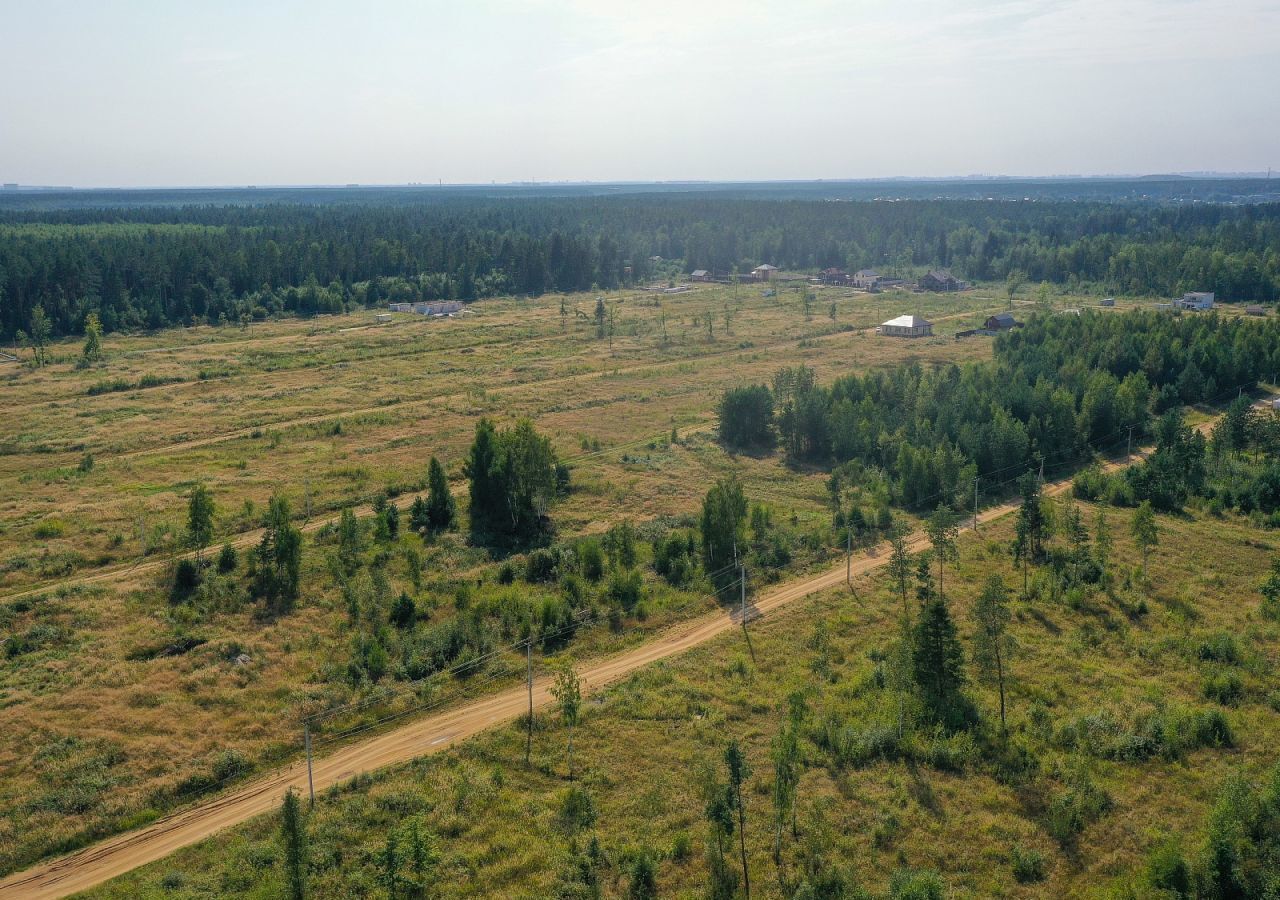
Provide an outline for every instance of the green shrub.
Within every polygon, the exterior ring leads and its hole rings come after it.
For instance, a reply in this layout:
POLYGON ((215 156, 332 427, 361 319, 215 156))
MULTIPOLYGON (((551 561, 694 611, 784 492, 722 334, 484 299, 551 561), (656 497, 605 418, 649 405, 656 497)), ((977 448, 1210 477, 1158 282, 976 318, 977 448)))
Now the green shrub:
POLYGON ((575 785, 568 788, 562 796, 557 818, 559 826, 565 831, 571 834, 589 827, 595 823, 597 815, 596 807, 592 798, 586 789, 575 785))
POLYGON ((610 578, 608 588, 608 596, 612 602, 627 612, 632 612, 639 604, 642 598, 643 585, 640 573, 634 569, 624 571, 620 570, 614 572, 610 578))
POLYGON ((1234 636, 1227 632, 1217 632, 1204 637, 1197 648, 1197 657, 1203 661, 1210 661, 1233 665, 1239 663, 1241 656, 1238 644, 1234 636))
POLYGON ((1012 870, 1015 880, 1020 884, 1038 883, 1044 880, 1046 876, 1045 860, 1043 854, 1035 849, 1024 849, 1019 846, 1015 846, 1012 851, 1012 870))
POLYGON ((238 558, 236 549, 229 542, 224 544, 220 551, 217 562, 217 569, 220 574, 230 574, 236 570, 238 563, 238 558))
POLYGON ((944 900, 946 884, 936 872, 913 870, 897 870, 891 876, 889 896, 890 900, 944 900))
POLYGON ((252 767, 248 759, 240 751, 233 749, 228 749, 219 754, 215 760, 212 769, 214 781, 221 782, 242 775, 250 771, 252 767))
POLYGON ((532 551, 528 556, 526 563, 525 579, 530 583, 547 583, 555 580, 558 566, 557 554, 549 548, 539 548, 532 551))
POLYGON ((605 565, 605 560, 603 551, 598 541, 594 539, 584 539, 577 544, 577 553, 580 563, 583 576, 592 582, 599 582, 604 575, 605 565))
POLYGON ((1083 769, 1078 769, 1069 776, 1066 789, 1051 802, 1047 812, 1049 832, 1062 844, 1068 844, 1089 825, 1101 818, 1111 807, 1112 801, 1105 791, 1098 787, 1083 769))
POLYGON ((47 518, 38 523, 34 530, 34 537, 42 539, 48 539, 62 536, 65 532, 66 526, 62 520, 54 518, 47 518))
POLYGON ((1240 677, 1234 672, 1218 672, 1205 677, 1202 687, 1202 692, 1206 698, 1223 705, 1234 706, 1241 700, 1244 692, 1243 683, 1240 677))
POLYGON ((1150 887, 1156 890, 1166 891, 1176 897, 1190 897, 1192 893, 1192 871, 1178 844, 1171 841, 1162 844, 1152 851, 1146 866, 1146 880, 1150 887))
POLYGON ((200 572, 196 562, 188 557, 179 560, 175 568, 174 578, 170 596, 171 602, 177 603, 187 599, 200 583, 200 572))

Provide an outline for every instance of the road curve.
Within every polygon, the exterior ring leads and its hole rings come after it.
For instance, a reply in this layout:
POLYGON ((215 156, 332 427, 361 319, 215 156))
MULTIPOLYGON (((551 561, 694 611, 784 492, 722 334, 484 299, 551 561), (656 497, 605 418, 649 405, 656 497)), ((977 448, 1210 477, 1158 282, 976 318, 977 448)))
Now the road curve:
MULTIPOLYGON (((236 789, 167 816, 143 828, 111 837, 77 852, 16 873, 0 881, 0 900, 49 900, 82 891, 161 858, 220 831, 277 808, 287 789, 307 790, 306 762, 297 761, 236 789)), ((401 763, 448 748, 491 727, 510 722, 527 712, 527 687, 520 685, 441 713, 434 714, 338 750, 313 762, 314 787, 319 791, 348 780, 361 773, 401 763)), ((646 665, 691 649, 739 626, 741 616, 717 611, 664 631, 650 641, 615 656, 584 662, 579 668, 584 694, 592 694, 646 665)), ((846 578, 845 562, 824 572, 783 585, 756 600, 746 613, 752 620, 795 601, 841 584, 846 578)), ((851 575, 864 575, 886 564, 890 547, 883 543, 851 563, 851 575)), ((536 709, 550 704, 550 678, 543 676, 534 680, 533 699, 536 709)), ((1014 501, 979 512, 978 523, 990 522, 1018 509, 1014 501)), ((918 532, 908 538, 909 549, 915 553, 930 546, 926 536, 918 532)), ((1066 480, 1045 485, 1044 493, 1051 496, 1068 490, 1071 483, 1066 480)), ((1122 468, 1124 462, 1111 462, 1105 468, 1122 468)))

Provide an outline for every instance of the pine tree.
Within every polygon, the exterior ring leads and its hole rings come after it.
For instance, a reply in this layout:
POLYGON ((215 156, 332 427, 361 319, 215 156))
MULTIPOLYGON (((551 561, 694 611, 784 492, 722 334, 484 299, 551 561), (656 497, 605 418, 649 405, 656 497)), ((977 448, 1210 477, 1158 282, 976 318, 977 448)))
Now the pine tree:
POLYGON ((387 835, 383 851, 379 855, 380 877, 388 892, 389 899, 394 900, 399 892, 401 877, 400 871, 401 861, 396 836, 393 831, 387 835))
POLYGON ((579 720, 581 705, 581 686, 579 678, 571 665, 564 665, 555 674, 551 691, 558 704, 562 719, 569 730, 567 754, 570 780, 574 779, 573 756, 573 742, 574 730, 579 720))
POLYGON ((204 550, 212 540, 213 532, 213 520, 215 512, 215 505, 211 492, 201 483, 197 483, 190 493, 188 504, 187 533, 190 544, 196 549, 198 563, 201 558, 204 550))
POLYGON ((963 652, 957 636, 955 625, 945 601, 940 597, 935 597, 926 604, 914 632, 912 663, 913 677, 920 691, 923 702, 935 720, 952 727, 961 723, 964 717, 963 700, 960 692, 965 680, 963 670, 963 652))
POLYGON ((1131 524, 1131 532, 1135 542, 1142 554, 1142 565, 1145 572, 1150 551, 1158 544, 1159 536, 1159 530, 1150 501, 1143 501, 1134 512, 1131 524))
POLYGON ((1022 498, 1018 514, 1018 525, 1025 536, 1026 544, 1026 552, 1030 558, 1038 559, 1042 556, 1046 522, 1041 504, 1041 491, 1038 477, 1033 473, 1027 473, 1018 480, 1022 498))
POLYGON ((897 585, 897 589, 902 596, 902 618, 908 622, 912 616, 906 600, 906 584, 911 576, 911 555, 906 545, 906 537, 901 530, 895 530, 887 541, 893 549, 888 558, 887 572, 897 585))
POLYGON ((302 534, 291 523, 288 503, 282 496, 274 496, 270 499, 265 529, 254 558, 255 571, 254 594, 267 600, 269 609, 275 614, 291 612, 299 592, 302 534))
POLYGON ((414 500, 410 508, 410 526, 411 530, 420 534, 425 534, 431 530, 427 500, 418 495, 414 500))
POLYGON ((436 457, 431 457, 428 474, 428 498, 426 502, 426 520, 430 529, 438 531, 452 529, 456 520, 456 505, 449 487, 447 476, 443 467, 436 457))
POLYGON ((957 546, 958 528, 953 510, 940 502, 936 509, 927 522, 925 530, 930 539, 934 554, 938 561, 938 596, 943 597, 943 573, 945 561, 958 559, 958 550, 957 546))
POLYGON ((288 897, 292 900, 305 900, 306 894, 307 854, 305 827, 298 794, 291 788, 285 795, 283 803, 281 821, 281 833, 284 855, 284 866, 287 882, 288 897))
POLYGON ((364 550, 363 537, 360 524, 353 510, 345 507, 340 514, 338 526, 338 557, 341 562, 347 576, 354 575, 361 565, 361 556, 364 550))
POLYGON ((742 795, 742 786, 751 773, 747 760, 737 740, 732 740, 726 750, 724 757, 728 773, 728 794, 732 798, 733 810, 737 813, 741 861, 745 896, 750 898, 750 885, 748 864, 745 843, 745 807, 742 795))
POLYGON ((84 326, 85 340, 82 351, 82 358, 87 363, 99 362, 103 358, 102 337, 102 325, 98 313, 91 312, 86 315, 84 326))
POLYGON ((1100 567, 1105 577, 1113 544, 1110 527, 1103 508, 1099 506, 1096 513, 1094 528, 1094 544, 1096 551, 1096 556, 1100 567))
POLYGON ((1007 658, 1012 648, 1007 632, 1011 614, 1008 604, 1008 591, 1001 576, 992 574, 974 605, 973 615, 976 626, 974 659, 981 670, 996 681, 998 687, 1002 730, 1007 731, 1005 683, 1007 658))
POLYGON ((468 457, 464 464, 464 473, 470 481, 470 513, 472 530, 478 532, 488 531, 494 523, 501 520, 505 504, 498 481, 496 472, 499 456, 498 436, 493 425, 487 418, 483 418, 477 423, 475 435, 468 457))

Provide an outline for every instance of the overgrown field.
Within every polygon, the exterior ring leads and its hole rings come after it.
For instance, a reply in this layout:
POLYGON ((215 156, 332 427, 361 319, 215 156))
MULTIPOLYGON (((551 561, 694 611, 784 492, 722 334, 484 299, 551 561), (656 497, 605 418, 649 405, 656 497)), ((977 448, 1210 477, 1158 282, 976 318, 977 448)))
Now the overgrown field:
MULTIPOLYGON (((898 586, 883 570, 751 625, 749 646, 740 631, 637 674, 587 703, 574 736, 575 782, 568 779, 565 727, 555 711, 539 716, 531 767, 524 766, 521 722, 400 769, 368 776, 319 800, 306 819, 309 897, 385 896, 389 885, 405 896, 623 896, 652 871, 659 896, 706 896, 715 843, 704 813, 709 781, 723 781, 726 744, 740 741, 751 773, 743 785, 749 871, 754 895, 816 896, 854 896, 854 888, 901 897, 1164 897, 1191 870, 1236 865, 1237 816, 1252 803, 1280 802, 1274 775, 1280 694, 1274 673, 1280 649, 1280 624, 1260 613, 1259 583, 1279 549, 1275 537, 1243 518, 1194 504, 1182 515, 1157 515, 1158 543, 1145 566, 1130 533, 1131 511, 1060 499, 1050 504, 1057 527, 1048 552, 1105 561, 1092 583, 1061 590, 1061 570, 1032 565, 1024 597, 1021 572, 1010 555, 1015 516, 960 534, 958 562, 946 564, 946 592, 964 651, 965 695, 975 703, 982 725, 950 736, 930 729, 898 689, 893 662, 903 608, 898 586), (993 574, 1014 588, 1007 672, 1009 737, 1001 739, 995 686, 974 665, 975 602, 993 574), (775 818, 779 734, 799 734, 795 831, 788 815, 775 818), (427 850, 420 872, 412 853, 415 829, 427 850), (1089 533, 1072 537, 1076 511, 1089 533), (1241 794, 1239 778, 1260 787, 1241 794)), ((278 817, 269 815, 96 889, 95 897, 279 896, 286 886, 278 817)), ((730 869, 739 866, 735 832, 724 856, 730 869)))
MULTIPOLYGON (((346 583, 331 573, 337 512, 389 494, 405 501, 425 487, 428 458, 438 456, 460 489, 461 460, 479 417, 530 417, 572 468, 574 488, 553 516, 561 538, 602 533, 624 519, 687 526, 710 482, 735 471, 753 498, 770 503, 796 551, 789 565, 794 572, 827 558, 832 542, 824 473, 764 456, 728 455, 714 439, 714 406, 726 387, 767 380, 783 365, 806 364, 823 378, 916 360, 923 365, 990 356, 990 339, 951 339, 1004 303, 993 291, 950 296, 868 295, 821 287, 807 305, 799 291, 709 287, 677 296, 614 295, 611 336, 597 334, 594 295, 486 301, 447 321, 399 314, 390 326, 372 326, 370 313, 105 339, 105 361, 78 368, 79 343, 54 345, 52 364, 38 371, 10 364, 0 369, 5 419, 0 441, 0 636, 0 811, 0 872, 137 822, 299 748, 300 716, 362 696, 373 679, 352 628, 351 609, 410 594, 431 630, 404 659, 389 661, 401 682, 436 666, 423 641, 463 640, 450 630, 470 608, 496 609, 514 597, 521 610, 559 596, 555 588, 512 584, 489 553, 450 533, 427 542, 409 533, 364 549, 377 570, 346 583), (245 597, 245 557, 274 493, 284 494, 305 534, 298 611, 284 618, 268 618, 245 597), (216 504, 210 562, 229 541, 239 556, 194 602, 170 602, 189 494, 198 482, 208 487, 216 504), (935 318, 939 337, 917 341, 881 340, 864 329, 907 311, 935 318)), ((703 582, 650 584, 644 606, 628 616, 642 631, 712 606, 703 582)), ((582 653, 641 639, 640 632, 584 632, 582 653)))

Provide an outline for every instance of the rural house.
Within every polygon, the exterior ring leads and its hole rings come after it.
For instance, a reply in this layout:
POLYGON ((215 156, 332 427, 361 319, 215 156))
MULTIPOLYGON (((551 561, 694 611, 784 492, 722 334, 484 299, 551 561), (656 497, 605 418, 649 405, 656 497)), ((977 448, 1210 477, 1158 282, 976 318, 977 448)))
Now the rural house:
POLYGON ((691 274, 691 280, 694 282, 709 282, 713 279, 711 273, 705 269, 695 269, 691 274))
POLYGON ((881 276, 875 269, 860 269, 852 277, 852 282, 855 287, 865 290, 874 290, 878 287, 881 280, 881 276))
POLYGON ((1212 309, 1214 305, 1215 296, 1214 292, 1186 292, 1176 305, 1182 309, 1195 310, 1205 310, 1212 309))
POLYGON ((1266 308, 1260 305, 1255 304, 1246 306, 1245 311, 1247 315, 1254 316, 1266 316, 1266 308))
POLYGON ((962 290, 966 287, 965 283, 956 278, 946 269, 930 270, 919 279, 919 288, 924 291, 939 292, 952 292, 962 290))
POLYGON ((778 270, 775 266, 765 263, 752 270, 751 274, 751 278, 758 281, 770 281, 778 270))
POLYGON ((991 316, 986 319, 983 327, 985 330, 994 332, 1010 330, 1016 327, 1021 327, 1021 323, 1016 321, 1011 313, 1003 312, 991 316))
POLYGON ((913 315, 902 315, 885 322, 877 328, 877 333, 885 336, 906 337, 932 336, 932 324, 921 317, 913 315))
POLYGON ((843 285, 848 284, 850 279, 848 273, 842 269, 837 267, 831 267, 825 269, 820 272, 819 277, 822 283, 829 285, 843 285))

